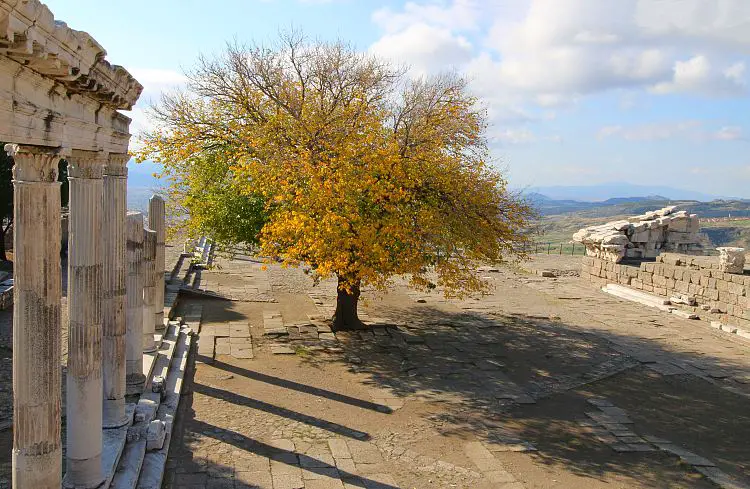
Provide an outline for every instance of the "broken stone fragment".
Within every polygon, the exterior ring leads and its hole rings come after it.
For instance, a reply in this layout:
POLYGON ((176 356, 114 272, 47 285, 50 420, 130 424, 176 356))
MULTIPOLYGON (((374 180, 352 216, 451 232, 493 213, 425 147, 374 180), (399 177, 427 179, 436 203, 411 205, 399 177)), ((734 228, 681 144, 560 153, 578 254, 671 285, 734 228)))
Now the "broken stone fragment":
POLYGON ((167 431, 165 421, 155 420, 149 424, 147 434, 147 443, 146 450, 159 450, 163 448, 164 443, 167 431))
POLYGON ((727 247, 720 247, 716 250, 720 252, 719 265, 719 270, 726 273, 741 274, 744 272, 745 258, 745 248, 727 247))

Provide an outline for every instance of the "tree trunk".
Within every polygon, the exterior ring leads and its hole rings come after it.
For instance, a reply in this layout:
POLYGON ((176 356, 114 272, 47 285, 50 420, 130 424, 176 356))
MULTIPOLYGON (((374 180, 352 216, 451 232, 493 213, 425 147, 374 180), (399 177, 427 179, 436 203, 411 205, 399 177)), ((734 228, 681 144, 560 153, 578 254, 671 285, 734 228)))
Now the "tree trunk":
POLYGON ((336 310, 332 319, 332 331, 339 331, 364 329, 365 325, 359 320, 357 310, 360 293, 360 282, 358 281, 347 290, 343 285, 346 279, 338 277, 337 299, 336 310))

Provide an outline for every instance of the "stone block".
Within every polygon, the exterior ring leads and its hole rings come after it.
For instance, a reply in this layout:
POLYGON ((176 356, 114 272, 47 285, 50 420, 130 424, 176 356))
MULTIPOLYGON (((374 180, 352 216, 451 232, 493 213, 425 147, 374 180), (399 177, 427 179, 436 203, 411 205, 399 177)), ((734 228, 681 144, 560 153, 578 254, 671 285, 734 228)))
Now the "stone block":
POLYGON ((146 450, 159 450, 163 448, 164 442, 167 434, 166 423, 160 420, 154 420, 149 423, 147 433, 147 441, 146 450))
POLYGON ((742 274, 744 270, 745 260, 745 248, 727 247, 720 247, 716 249, 720 252, 719 263, 719 269, 725 273, 738 274, 742 274))
POLYGON ((731 282, 732 283, 728 283, 728 291, 733 294, 738 296, 742 296, 745 295, 745 286, 737 283, 731 282))
POLYGON ((737 304, 737 296, 727 291, 721 291, 720 289, 719 294, 719 301, 728 304, 737 304))

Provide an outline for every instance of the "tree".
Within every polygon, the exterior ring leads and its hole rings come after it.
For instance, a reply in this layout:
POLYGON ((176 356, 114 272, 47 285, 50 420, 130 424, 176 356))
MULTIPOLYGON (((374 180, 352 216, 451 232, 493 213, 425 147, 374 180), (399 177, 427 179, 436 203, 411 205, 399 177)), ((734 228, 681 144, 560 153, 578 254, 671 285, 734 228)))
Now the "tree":
POLYGON ((171 183, 167 202, 172 204, 169 210, 173 217, 172 222, 181 222, 191 236, 210 234, 214 240, 225 245, 256 244, 259 233, 266 221, 265 202, 259 195, 245 192, 234 177, 230 167, 230 163, 218 149, 206 150, 188 157, 183 161, 175 161, 165 166, 164 173, 171 183), (180 220, 180 216, 190 216, 187 220, 180 220))
POLYGON ((13 193, 12 160, 3 149, 6 143, 0 142, 0 261, 7 261, 5 242, 5 238, 13 223, 13 193))
POLYGON ((164 95, 151 111, 157 128, 143 136, 144 146, 137 157, 156 159, 175 180, 171 188, 194 187, 192 162, 212 160, 231 181, 231 191, 262 201, 265 217, 257 238, 262 252, 292 265, 308 264, 319 277, 337 276, 338 293, 333 330, 362 328, 356 309, 363 285, 385 288, 392 276, 406 274, 416 289, 441 287, 447 296, 483 291, 489 285, 475 273, 476 262, 498 262, 508 255, 518 255, 526 237, 522 232, 533 210, 507 189, 505 179, 488 165, 489 153, 485 136, 486 113, 468 92, 466 81, 455 73, 413 80, 404 71, 342 43, 309 42, 295 33, 284 35, 273 47, 229 45, 221 57, 201 59, 188 77, 188 90, 164 95))

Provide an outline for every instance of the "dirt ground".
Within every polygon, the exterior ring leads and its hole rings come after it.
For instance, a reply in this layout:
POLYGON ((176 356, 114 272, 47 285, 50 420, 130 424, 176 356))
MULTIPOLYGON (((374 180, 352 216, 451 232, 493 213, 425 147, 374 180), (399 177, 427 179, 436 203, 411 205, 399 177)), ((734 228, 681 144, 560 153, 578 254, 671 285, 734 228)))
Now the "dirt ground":
POLYGON ((261 265, 246 257, 219 261, 219 268, 204 273, 201 287, 235 300, 192 297, 182 307, 203 306, 198 339, 227 325, 248 325, 255 358, 245 359, 216 351, 214 356, 195 355, 170 453, 167 488, 257 487, 262 488, 554 488, 626 488, 717 487, 705 474, 723 483, 750 483, 750 408, 750 348, 698 321, 688 321, 607 296, 576 277, 577 257, 541 256, 530 263, 482 271, 495 286, 493 295, 463 300, 445 300, 438 294, 415 293, 396 280, 387 295, 366 290, 361 311, 373 331, 337 335, 336 340, 290 341, 263 334, 265 319, 279 313, 287 329, 301 332, 311 316, 330 314, 336 285, 327 281, 315 287, 302 271, 261 265), (537 269, 556 270, 557 278, 542 278, 531 273, 537 269))

